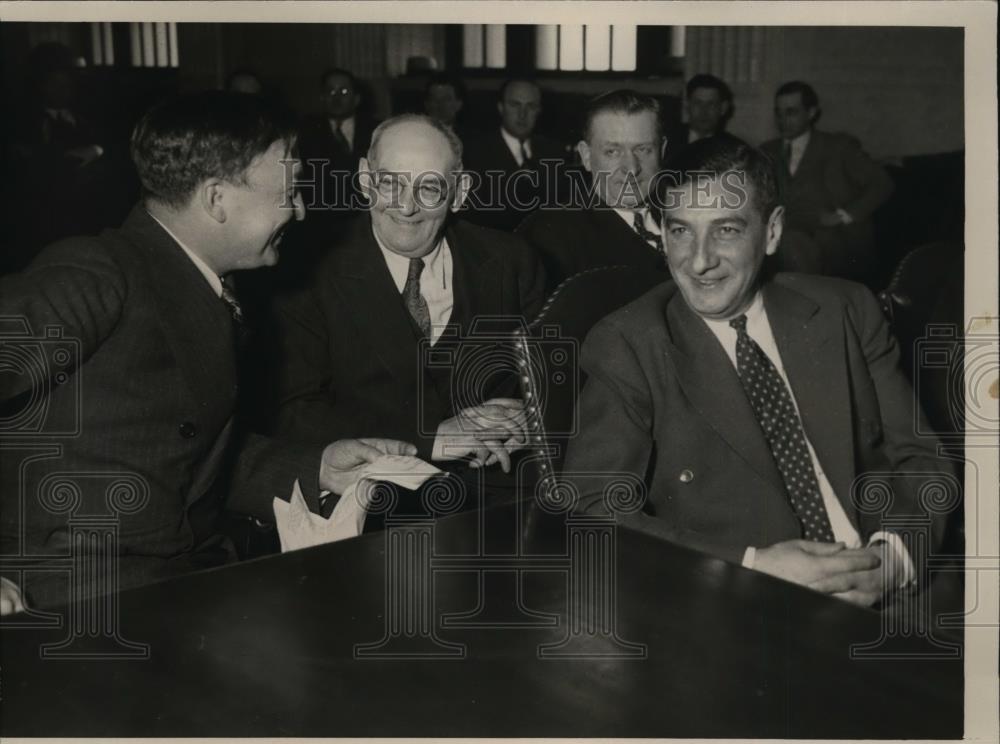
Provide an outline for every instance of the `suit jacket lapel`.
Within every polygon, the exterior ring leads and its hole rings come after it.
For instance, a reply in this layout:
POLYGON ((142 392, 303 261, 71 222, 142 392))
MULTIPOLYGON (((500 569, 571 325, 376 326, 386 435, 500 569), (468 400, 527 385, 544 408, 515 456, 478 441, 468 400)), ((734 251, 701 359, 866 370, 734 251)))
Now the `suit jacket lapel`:
POLYGON ((835 493, 852 519, 855 510, 850 501, 850 488, 854 476, 853 445, 846 353, 842 319, 839 313, 821 306, 791 289, 775 282, 771 282, 765 287, 763 295, 768 318, 807 436, 835 493))
POLYGON ((123 226, 122 233, 144 254, 159 312, 160 324, 189 388, 202 408, 215 405, 231 408, 235 399, 236 367, 233 321, 228 310, 184 251, 140 205, 134 209, 123 226))
POLYGON ((784 484, 765 438, 740 382, 734 367, 718 340, 703 321, 688 306, 678 292, 667 305, 667 323, 673 347, 667 351, 681 385, 692 404, 700 411, 706 421, 732 449, 766 481, 785 494, 784 484))
POLYGON ((415 389, 417 377, 417 340, 412 322, 371 230, 371 219, 367 216, 355 221, 351 228, 352 234, 336 248, 339 260, 330 278, 344 300, 344 306, 353 310, 352 318, 359 327, 359 335, 366 341, 384 366, 408 389, 415 389))
POLYGON ((494 255, 480 249, 476 243, 465 238, 461 230, 454 223, 446 230, 446 238, 451 251, 453 272, 452 280, 453 306, 450 323, 459 325, 463 333, 468 333, 473 321, 478 317, 499 315, 504 311, 502 299, 503 277, 499 269, 500 260, 494 255))

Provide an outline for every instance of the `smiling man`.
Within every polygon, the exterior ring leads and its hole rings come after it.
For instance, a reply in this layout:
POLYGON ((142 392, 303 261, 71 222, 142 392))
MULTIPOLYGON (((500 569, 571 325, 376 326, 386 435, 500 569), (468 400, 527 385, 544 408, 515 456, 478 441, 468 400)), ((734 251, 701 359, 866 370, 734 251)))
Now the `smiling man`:
POLYGON ((402 438, 417 444, 421 457, 442 461, 468 460, 472 465, 499 463, 507 470, 510 453, 523 443, 523 404, 509 397, 514 391, 512 369, 501 363, 469 367, 478 320, 505 319, 489 326, 496 333, 510 333, 518 319, 532 320, 543 300, 543 274, 537 258, 518 237, 468 224, 454 217, 466 196, 469 178, 462 174, 462 144, 447 126, 429 117, 415 114, 393 117, 376 128, 367 157, 361 160, 361 177, 371 208, 342 234, 334 236, 309 288, 281 300, 277 312, 273 355, 280 365, 275 386, 281 399, 276 423, 278 431, 301 440, 319 442, 346 430, 402 438))
POLYGON ((662 133, 660 105, 656 99, 630 90, 616 90, 597 97, 590 102, 584 116, 583 137, 577 145, 577 151, 591 181, 589 193, 579 193, 572 207, 539 209, 522 223, 518 231, 542 256, 551 289, 578 272, 602 266, 631 265, 667 277, 667 270, 660 243, 657 216, 648 206, 650 185, 660 168, 665 140, 662 133))
POLYGON ((385 453, 413 453, 414 447, 398 442, 353 440, 293 446, 243 431, 233 415, 239 386, 235 344, 244 318, 228 281, 232 272, 275 264, 285 228, 303 212, 294 188, 294 134, 289 118, 256 95, 212 92, 178 97, 152 108, 135 127, 130 147, 144 195, 120 229, 64 240, 46 249, 25 271, 0 282, 0 316, 16 319, 14 334, 5 336, 3 349, 11 361, 0 376, 0 408, 26 427, 6 434, 27 437, 34 445, 0 449, 2 554, 23 556, 36 571, 4 575, 0 610, 19 609, 25 589, 32 605, 53 606, 235 560, 235 546, 217 530, 223 507, 273 520, 272 500, 289 497, 296 479, 315 509, 322 489, 340 494, 351 479, 344 473, 385 453), (110 546, 73 528, 73 519, 84 516, 115 520, 118 542, 110 546), (63 558, 71 555, 94 566, 103 556, 115 570, 108 576, 77 571, 68 587, 63 558), (32 337, 53 353, 32 358, 32 337), (76 509, 61 509, 60 495, 72 494, 76 509), (29 414, 37 408, 44 414, 35 426, 29 414))
POLYGON ((589 377, 580 402, 580 434, 569 446, 566 475, 581 490, 581 510, 602 512, 602 479, 592 474, 630 472, 646 480, 649 495, 642 511, 624 518, 628 525, 714 555, 867 606, 914 581, 915 571, 908 549, 887 518, 922 514, 917 495, 948 469, 936 455, 936 440, 914 436, 914 396, 899 368, 899 351, 875 300, 864 287, 844 281, 795 274, 763 275, 763 262, 780 244, 784 218, 772 165, 764 154, 742 143, 713 139, 693 143, 678 162, 679 186, 662 196, 664 243, 674 279, 604 319, 591 332, 582 350, 582 364, 589 377), (859 477, 876 474, 894 489, 888 514, 874 513, 853 500, 859 477), (589 474, 574 482, 573 472, 589 474))

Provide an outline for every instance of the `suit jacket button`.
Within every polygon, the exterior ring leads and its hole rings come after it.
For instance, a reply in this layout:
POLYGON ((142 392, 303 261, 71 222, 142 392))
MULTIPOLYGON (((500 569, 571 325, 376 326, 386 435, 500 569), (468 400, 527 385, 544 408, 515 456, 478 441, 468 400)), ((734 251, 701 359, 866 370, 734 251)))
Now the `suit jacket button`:
POLYGON ((179 425, 179 433, 183 438, 188 439, 193 438, 196 434, 196 429, 195 424, 189 421, 185 421, 179 425))
POLYGON ((694 473, 689 469, 683 469, 679 475, 680 482, 685 483, 690 483, 694 478, 694 473))

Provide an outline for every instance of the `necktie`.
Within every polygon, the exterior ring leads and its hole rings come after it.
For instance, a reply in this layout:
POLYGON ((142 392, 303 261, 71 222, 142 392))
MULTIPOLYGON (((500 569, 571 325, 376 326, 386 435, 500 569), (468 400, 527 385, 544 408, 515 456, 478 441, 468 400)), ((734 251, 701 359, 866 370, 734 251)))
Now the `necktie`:
POLYGON ((425 299, 420 293, 420 277, 425 265, 422 258, 411 258, 407 278, 403 290, 402 295, 408 311, 424 338, 430 338, 430 319, 428 307, 425 299))
POLYGON ((342 129, 342 122, 339 120, 332 120, 333 128, 333 135, 338 146, 345 152, 350 152, 351 148, 346 136, 342 129))
POLYGON ((644 211, 640 209, 633 211, 633 226, 637 234, 648 244, 662 257, 663 253, 660 241, 660 236, 648 229, 645 224, 644 211))
POLYGON ((531 157, 529 151, 529 146, 527 140, 519 140, 520 161, 519 165, 523 166, 527 164, 531 157))
POLYGON ((783 143, 783 155, 786 171, 790 175, 795 175, 792 166, 792 146, 790 141, 786 140, 783 143))
POLYGON ((746 314, 730 320, 730 326, 737 331, 737 372, 781 474, 789 500, 802 526, 803 539, 823 542, 834 542, 834 537, 807 446, 804 431, 793 403, 790 392, 776 367, 746 331, 746 314))
POLYGON ((222 289, 221 298, 227 307, 233 319, 238 326, 242 327, 244 323, 244 318, 241 306, 235 294, 228 281, 224 280, 222 284, 222 289))

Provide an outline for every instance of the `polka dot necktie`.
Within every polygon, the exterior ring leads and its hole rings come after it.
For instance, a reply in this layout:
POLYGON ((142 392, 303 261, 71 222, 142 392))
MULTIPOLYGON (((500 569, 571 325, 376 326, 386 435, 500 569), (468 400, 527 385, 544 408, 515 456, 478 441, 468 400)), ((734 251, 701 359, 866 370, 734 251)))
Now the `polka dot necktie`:
POLYGON ((408 311, 420 332, 424 338, 430 338, 431 325, 429 311, 425 298, 420 294, 420 277, 424 268, 424 262, 422 258, 411 258, 407 278, 403 290, 402 295, 408 311))
POLYGON ((745 314, 730 320, 730 326, 737 331, 736 357, 738 375, 767 441, 785 485, 788 498, 802 526, 803 539, 823 542, 835 542, 828 514, 824 505, 801 423, 787 386, 773 363, 746 331, 747 319, 745 314))

